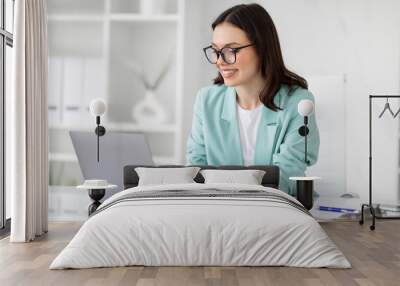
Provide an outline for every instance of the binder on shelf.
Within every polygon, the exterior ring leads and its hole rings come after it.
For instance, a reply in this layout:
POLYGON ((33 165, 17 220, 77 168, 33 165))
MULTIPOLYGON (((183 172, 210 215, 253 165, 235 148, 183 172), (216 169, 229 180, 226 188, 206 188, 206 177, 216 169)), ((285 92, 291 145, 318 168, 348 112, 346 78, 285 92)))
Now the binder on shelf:
POLYGON ((62 115, 62 123, 67 125, 71 125, 78 124, 81 122, 80 114, 81 110, 81 105, 83 85, 83 61, 81 58, 73 57, 66 57, 64 60, 63 78, 62 83, 63 88, 62 97, 63 104, 62 115))
POLYGON ((63 59, 60 57, 49 57, 49 70, 48 75, 49 73, 48 88, 48 119, 49 125, 57 125, 61 123, 61 104, 62 88, 63 66, 63 59))

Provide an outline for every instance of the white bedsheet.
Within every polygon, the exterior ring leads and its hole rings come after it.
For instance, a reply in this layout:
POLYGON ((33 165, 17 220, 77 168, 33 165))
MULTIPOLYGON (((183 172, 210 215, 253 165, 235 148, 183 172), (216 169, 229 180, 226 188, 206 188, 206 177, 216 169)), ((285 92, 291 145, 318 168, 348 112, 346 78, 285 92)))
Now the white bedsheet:
MULTIPOLYGON (((157 199, 121 202, 102 211, 87 220, 72 240, 50 265, 50 269, 103 267, 135 265, 158 266, 216 265, 223 266, 282 266, 350 268, 350 264, 316 221, 310 216, 289 205, 255 199, 207 198, 187 198, 183 200, 175 199, 157 199)), ((181 184, 175 185, 136 187, 116 194, 104 202, 101 207, 111 201, 129 192, 152 190, 194 190, 206 188, 224 188, 228 190, 249 189, 257 189, 282 194, 294 201, 296 200, 278 190, 261 186, 221 184, 181 184)))

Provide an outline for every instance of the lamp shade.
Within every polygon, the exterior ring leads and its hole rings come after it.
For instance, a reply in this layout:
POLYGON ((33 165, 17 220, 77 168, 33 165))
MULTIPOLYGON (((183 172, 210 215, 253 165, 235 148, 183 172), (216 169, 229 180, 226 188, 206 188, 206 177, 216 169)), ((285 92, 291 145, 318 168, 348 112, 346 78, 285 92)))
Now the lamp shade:
POLYGON ((308 116, 312 114, 314 110, 314 105, 313 101, 312 101, 308 99, 303 99, 305 100, 301 100, 298 104, 298 113, 303 116, 308 116))
POLYGON ((106 112, 107 106, 106 108, 106 103, 101 99, 98 98, 93 100, 90 103, 90 113, 94 116, 101 116, 106 112))

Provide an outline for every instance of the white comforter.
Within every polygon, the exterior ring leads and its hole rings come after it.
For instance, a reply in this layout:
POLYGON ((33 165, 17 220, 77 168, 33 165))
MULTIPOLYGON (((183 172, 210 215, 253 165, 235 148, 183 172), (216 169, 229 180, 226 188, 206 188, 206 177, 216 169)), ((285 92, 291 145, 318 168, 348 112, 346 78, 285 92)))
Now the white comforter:
MULTIPOLYGON (((312 217, 290 205, 257 199, 236 199, 228 198, 216 198, 154 199, 134 201, 124 201, 111 206, 88 219, 72 240, 51 264, 50 269, 105 267, 134 265, 161 266, 215 265, 224 266, 282 266, 350 268, 350 264, 320 226, 312 217)), ((252 185, 210 184, 181 184, 174 185, 135 187, 116 194, 104 202, 99 208, 130 192, 162 190, 200 190, 206 187, 231 190, 256 189, 283 195, 296 202, 296 200, 280 191, 275 189, 252 185)))

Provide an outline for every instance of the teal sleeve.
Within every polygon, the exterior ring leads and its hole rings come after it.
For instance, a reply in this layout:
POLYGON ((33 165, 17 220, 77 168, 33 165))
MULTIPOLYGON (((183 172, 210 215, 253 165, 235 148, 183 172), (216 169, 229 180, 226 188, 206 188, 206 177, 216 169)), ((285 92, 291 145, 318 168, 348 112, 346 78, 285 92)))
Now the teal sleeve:
POLYGON ((188 165, 207 165, 207 159, 205 149, 204 135, 203 122, 203 116, 204 116, 202 100, 202 90, 200 90, 197 95, 195 101, 193 114, 192 127, 191 132, 187 141, 186 160, 188 165))
POLYGON ((307 92, 307 97, 302 96, 298 97, 292 102, 288 108, 288 114, 285 120, 285 124, 287 124, 287 131, 277 153, 273 157, 273 164, 280 167, 280 181, 279 188, 289 194, 294 196, 296 193, 295 181, 288 180, 290 176, 304 176, 306 168, 316 163, 318 158, 319 144, 320 144, 319 133, 316 122, 315 115, 315 111, 308 119, 308 123, 309 133, 307 137, 307 158, 309 161, 308 165, 305 162, 305 138, 298 133, 298 128, 304 124, 304 117, 297 112, 297 106, 299 101, 306 98, 311 99, 314 103, 314 96, 309 92, 307 92))

